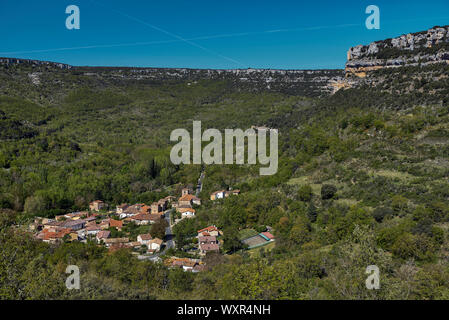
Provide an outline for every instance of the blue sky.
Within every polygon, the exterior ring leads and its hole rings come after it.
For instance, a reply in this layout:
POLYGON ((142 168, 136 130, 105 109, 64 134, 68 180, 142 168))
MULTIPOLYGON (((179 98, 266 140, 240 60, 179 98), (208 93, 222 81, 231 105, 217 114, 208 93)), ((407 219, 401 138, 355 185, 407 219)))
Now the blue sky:
POLYGON ((0 0, 0 56, 56 61, 74 65, 211 68, 249 68, 305 69, 344 68, 348 47, 396 36, 406 33, 424 30, 436 25, 449 25, 449 0, 408 1, 400 0, 295 1, 213 0, 166 0, 162 1, 146 0, 41 0, 0 0), (381 30, 368 30, 365 26, 365 8, 371 4, 379 6, 381 13, 381 30), (65 10, 68 5, 78 5, 81 13, 81 30, 68 30, 65 26, 66 15, 65 10))

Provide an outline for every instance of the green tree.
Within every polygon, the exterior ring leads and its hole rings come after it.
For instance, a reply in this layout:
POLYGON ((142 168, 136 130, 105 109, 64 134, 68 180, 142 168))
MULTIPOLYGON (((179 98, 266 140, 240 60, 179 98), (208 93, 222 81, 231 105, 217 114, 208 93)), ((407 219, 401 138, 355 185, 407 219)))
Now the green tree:
POLYGON ((153 224, 152 225, 150 230, 150 234, 151 234, 153 238, 157 238, 164 239, 165 235, 166 228, 168 227, 168 224, 166 220, 161 218, 161 219, 153 224))
POLYGON ((324 200, 330 199, 334 197, 335 193, 337 192, 337 188, 333 185, 327 184, 323 184, 321 190, 321 198, 324 200))
POLYGON ((223 232, 223 248, 225 252, 229 252, 233 253, 243 248, 243 245, 239 239, 239 234, 237 229, 233 226, 228 226, 230 227, 225 228, 223 232))
POLYGON ((40 213, 44 211, 46 207, 46 203, 44 198, 40 196, 31 196, 26 198, 24 206, 24 211, 28 213, 40 213))
POLYGON ((311 202, 308 207, 307 211, 307 215, 309 219, 312 223, 316 222, 318 214, 318 210, 317 209, 313 203, 314 202, 311 202))
POLYGON ((313 193, 313 191, 310 185, 304 185, 299 188, 298 195, 301 201, 308 202, 312 199, 313 193))

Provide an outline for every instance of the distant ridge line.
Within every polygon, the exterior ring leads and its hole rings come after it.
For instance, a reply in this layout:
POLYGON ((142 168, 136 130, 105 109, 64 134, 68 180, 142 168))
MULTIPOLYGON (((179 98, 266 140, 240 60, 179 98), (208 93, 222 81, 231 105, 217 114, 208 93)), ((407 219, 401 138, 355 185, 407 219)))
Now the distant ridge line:
POLYGON ((311 72, 318 71, 316 72, 329 71, 329 72, 336 71, 340 71, 344 68, 336 68, 314 69, 287 69, 265 68, 230 68, 226 69, 220 68, 201 68, 179 67, 144 67, 122 66, 75 66, 63 63, 41 60, 33 59, 29 59, 9 57, 0 57, 0 64, 5 64, 9 65, 16 64, 24 64, 45 65, 54 66, 63 69, 86 69, 90 68, 101 69, 134 69, 143 70, 147 69, 160 70, 187 70, 210 71, 230 72, 237 71, 251 71, 258 72, 256 71, 291 72, 311 72))

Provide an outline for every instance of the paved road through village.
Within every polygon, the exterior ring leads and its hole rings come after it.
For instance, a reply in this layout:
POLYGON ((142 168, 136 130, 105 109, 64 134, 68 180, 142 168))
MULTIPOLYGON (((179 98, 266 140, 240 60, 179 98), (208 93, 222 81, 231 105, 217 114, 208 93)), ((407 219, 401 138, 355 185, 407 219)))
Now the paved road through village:
POLYGON ((164 251, 171 248, 174 248, 175 244, 174 246, 173 236, 174 237, 172 233, 170 215, 172 214, 173 210, 174 209, 170 209, 166 211, 165 212, 165 220, 167 221, 168 225, 168 226, 165 231, 166 235, 165 236, 166 246, 164 251))

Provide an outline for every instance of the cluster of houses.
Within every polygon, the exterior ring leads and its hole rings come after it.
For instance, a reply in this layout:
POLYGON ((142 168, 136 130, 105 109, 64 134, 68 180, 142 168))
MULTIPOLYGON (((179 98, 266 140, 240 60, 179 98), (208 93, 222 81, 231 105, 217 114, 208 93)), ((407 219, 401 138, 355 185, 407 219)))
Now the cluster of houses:
POLYGON ((218 230, 218 228, 214 225, 197 231, 198 247, 200 255, 205 255, 210 252, 219 252, 220 244, 218 240, 218 236, 222 235, 222 232, 218 230))
POLYGON ((148 252, 154 252, 159 251, 163 241, 157 238, 152 238, 150 234, 143 234, 138 236, 136 241, 130 241, 128 237, 115 238, 111 238, 111 227, 122 232, 123 225, 129 223, 134 223, 137 225, 149 225, 157 222, 164 218, 165 212, 171 204, 183 217, 195 217, 195 211, 192 205, 201 205, 201 200, 192 194, 191 188, 184 188, 178 201, 172 196, 168 196, 157 201, 149 205, 143 203, 139 204, 126 204, 117 205, 114 211, 106 212, 108 205, 104 202, 100 200, 96 200, 89 203, 89 211, 74 212, 58 216, 52 219, 48 218, 36 218, 30 227, 36 234, 36 238, 45 242, 52 243, 56 243, 64 241, 80 241, 85 242, 89 239, 95 239, 99 244, 103 244, 111 250, 115 250, 121 248, 139 248, 146 245, 148 252))
POLYGON ((142 248, 142 246, 146 246, 148 252, 153 253, 160 250, 163 240, 156 238, 152 238, 150 234, 143 234, 138 236, 136 241, 130 241, 129 237, 111 238, 111 228, 121 232, 125 221, 114 219, 104 215, 85 211, 86 212, 76 212, 58 216, 53 219, 45 218, 35 218, 34 223, 29 227, 33 230, 37 232, 36 238, 48 243, 56 243, 64 241, 76 241, 87 242, 88 239, 94 240, 99 244, 104 245, 112 251, 122 248, 142 248))
POLYGON ((181 192, 181 196, 178 200, 178 201, 173 203, 172 206, 176 211, 177 212, 181 213, 181 218, 190 218, 195 217, 196 212, 194 208, 193 209, 193 205, 201 205, 201 199, 197 197, 192 194, 193 193, 192 189, 188 188, 183 188, 181 192))
POLYGON ((36 232, 36 238, 48 243, 56 243, 64 241, 78 241, 85 242, 88 240, 96 240, 99 244, 104 245, 112 251, 122 248, 147 248, 148 253, 153 253, 159 251, 163 243, 163 239, 154 238, 149 234, 143 234, 138 236, 136 241, 130 241, 128 237, 111 238, 111 228, 122 232, 123 225, 129 223, 134 223, 138 225, 148 225, 156 222, 164 217, 164 212, 174 197, 169 196, 158 201, 148 206, 144 204, 136 204, 132 205, 124 204, 117 206, 115 211, 99 213, 107 209, 107 205, 103 201, 99 200, 94 201, 89 204, 90 211, 75 212, 57 216, 53 219, 36 217, 29 229, 36 232))
MULTIPOLYGON (((197 231, 198 247, 200 255, 204 257, 207 253, 214 252, 219 252, 220 248, 220 243, 217 238, 222 235, 222 232, 214 225, 202 229, 197 231)), ((171 268, 182 268, 184 271, 199 272, 204 270, 205 266, 201 259, 183 258, 170 257, 164 261, 165 265, 171 268)))
MULTIPOLYGON (((139 225, 150 225, 163 219, 166 211, 170 206, 180 213, 181 219, 195 217, 195 206, 201 205, 201 199, 195 196, 191 188, 183 188, 179 200, 172 196, 168 196, 150 204, 125 204, 117 205, 115 209, 107 212, 109 206, 101 200, 95 200, 89 204, 89 211, 74 212, 57 216, 53 219, 37 217, 30 226, 31 230, 35 232, 35 237, 45 242, 52 243, 67 241, 77 241, 86 242, 93 239, 100 245, 106 246, 111 252, 123 248, 129 248, 150 253, 159 252, 164 240, 157 238, 153 238, 150 233, 140 234, 135 241, 131 241, 126 232, 121 232, 125 224, 132 223, 139 225), (112 233, 117 234, 114 229, 120 233, 121 237, 112 237, 112 233)), ((220 252, 220 243, 219 238, 223 233, 214 225, 213 225, 197 231, 198 252, 202 256, 214 252, 220 252)), ((179 267, 186 271, 198 272, 204 270, 204 265, 200 259, 177 258, 172 257, 164 261, 170 267, 179 267)), ((240 190, 219 190, 210 195, 211 200, 223 199, 232 195, 240 195, 240 190)))
POLYGON ((165 210, 167 210, 169 204, 174 201, 175 197, 171 196, 166 197, 156 202, 154 202, 149 206, 145 204, 133 204, 135 205, 123 204, 116 206, 116 213, 120 218, 127 222, 132 221, 139 225, 145 225, 154 223, 159 221, 164 215, 165 210))
POLYGON ((36 217, 30 228, 38 232, 36 238, 49 243, 55 243, 65 239, 71 241, 80 240, 86 240, 90 237, 100 237, 99 239, 107 238, 110 233, 99 232, 113 227, 119 230, 123 227, 123 222, 106 217, 102 218, 100 215, 86 211, 81 212, 75 212, 57 216, 53 219, 36 217), (96 222, 100 219, 99 223, 96 222))

